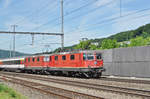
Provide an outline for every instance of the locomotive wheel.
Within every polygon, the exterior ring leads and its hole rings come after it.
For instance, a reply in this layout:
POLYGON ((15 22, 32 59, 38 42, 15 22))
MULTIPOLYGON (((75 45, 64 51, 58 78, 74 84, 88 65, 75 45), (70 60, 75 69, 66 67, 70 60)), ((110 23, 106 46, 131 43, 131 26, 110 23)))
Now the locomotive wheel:
POLYGON ((99 73, 93 74, 93 78, 100 78, 102 74, 101 72, 99 73))
POLYGON ((92 77, 91 73, 85 72, 84 72, 82 77, 91 78, 92 77))

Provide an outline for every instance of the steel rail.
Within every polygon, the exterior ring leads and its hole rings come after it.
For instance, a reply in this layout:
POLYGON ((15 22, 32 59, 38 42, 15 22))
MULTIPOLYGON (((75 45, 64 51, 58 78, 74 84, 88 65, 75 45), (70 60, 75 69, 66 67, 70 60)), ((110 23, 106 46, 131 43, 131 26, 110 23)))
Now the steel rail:
POLYGON ((8 76, 10 77, 6 76, 3 76, 5 79, 8 78, 10 79, 7 81, 11 82, 25 86, 31 88, 39 90, 52 95, 57 96, 62 98, 59 99, 78 99, 76 98, 81 99, 105 99, 100 97, 99 97, 86 94, 77 92, 64 89, 51 86, 45 85, 46 84, 37 83, 25 80, 24 80, 17 78, 12 77, 8 76))
POLYGON ((133 79, 119 78, 113 78, 104 77, 100 78, 100 80, 109 81, 123 82, 131 83, 135 83, 138 84, 136 83, 141 84, 150 84, 150 80, 145 80, 133 79))
POLYGON ((36 77, 32 75, 31 77, 31 74, 29 78, 35 79, 37 80, 41 80, 51 82, 62 84, 67 85, 79 87, 83 87, 85 88, 98 90, 107 91, 115 93, 119 93, 133 96, 148 98, 150 98, 150 91, 137 89, 130 88, 120 87, 113 86, 109 85, 99 84, 95 84, 83 82, 77 81, 63 80, 52 78, 47 79, 46 77, 36 77))
POLYGON ((150 91, 137 89, 127 88, 113 86, 100 84, 95 84, 83 82, 78 81, 62 80, 54 78, 49 78, 49 79, 46 77, 35 76, 27 74, 21 74, 18 75, 14 74, 14 76, 18 76, 20 75, 20 77, 24 77, 32 79, 40 80, 45 81, 56 83, 68 85, 72 86, 81 87, 93 89, 98 90, 104 91, 108 91, 113 93, 117 93, 118 95, 118 93, 127 95, 140 97, 145 98, 150 98, 150 91))

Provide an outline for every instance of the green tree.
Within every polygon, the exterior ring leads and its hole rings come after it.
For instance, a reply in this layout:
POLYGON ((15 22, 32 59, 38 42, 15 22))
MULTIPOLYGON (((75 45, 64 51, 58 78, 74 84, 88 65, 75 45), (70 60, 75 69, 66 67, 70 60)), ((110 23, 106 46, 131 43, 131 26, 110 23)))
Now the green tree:
POLYGON ((142 34, 143 38, 148 38, 146 37, 150 36, 147 32, 143 32, 142 34))
POLYGON ((135 39, 131 39, 130 41, 130 45, 128 45, 132 47, 133 46, 142 46, 146 45, 146 40, 143 39, 143 37, 136 37, 135 39))
POLYGON ((146 39, 146 45, 150 45, 150 37, 149 37, 147 38, 146 39))
POLYGON ((93 44, 90 44, 89 48, 90 46, 90 50, 96 50, 97 48, 97 46, 93 44))
POLYGON ((90 44, 91 44, 89 40, 85 41, 80 41, 80 42, 76 47, 75 45, 75 49, 80 49, 85 50, 90 49, 90 44))
POLYGON ((128 44, 124 42, 118 43, 119 45, 119 47, 128 47, 128 44))
POLYGON ((102 45, 101 48, 104 49, 108 49, 115 48, 119 47, 119 46, 116 40, 106 39, 102 41, 102 45))

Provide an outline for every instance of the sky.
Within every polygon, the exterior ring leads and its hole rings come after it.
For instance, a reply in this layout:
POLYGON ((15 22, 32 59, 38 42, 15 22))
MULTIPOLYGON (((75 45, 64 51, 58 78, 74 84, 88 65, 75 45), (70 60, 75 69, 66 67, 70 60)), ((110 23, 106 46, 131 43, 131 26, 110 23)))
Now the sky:
MULTIPOLYGON (((92 39, 106 37, 124 31, 136 29, 140 26, 150 23, 150 0, 68 0, 64 0, 64 28, 65 46, 69 46, 71 45, 78 44, 80 39, 85 38, 92 39), (122 2, 120 6, 120 1, 122 2)), ((61 33, 61 27, 60 0, 0 0, 0 31, 12 31, 13 29, 11 25, 17 25, 16 30, 17 32, 21 31, 34 32, 46 32, 51 33, 56 32, 61 33)), ((16 51, 27 53, 37 53, 45 51, 51 51, 62 46, 59 44, 50 44, 53 43, 60 43, 61 41, 60 36, 52 36, 34 35, 34 46, 31 45, 32 41, 32 35, 26 35, 16 34, 16 51)), ((0 49, 12 50, 13 35, 4 34, 0 34, 0 49)))

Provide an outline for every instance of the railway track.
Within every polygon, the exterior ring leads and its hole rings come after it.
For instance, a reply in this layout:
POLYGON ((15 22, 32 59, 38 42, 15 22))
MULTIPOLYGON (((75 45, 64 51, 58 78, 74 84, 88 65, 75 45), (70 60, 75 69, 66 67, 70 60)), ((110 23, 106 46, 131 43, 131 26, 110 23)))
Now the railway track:
POLYGON ((109 85, 99 84, 88 83, 84 82, 76 81, 65 80, 53 78, 49 78, 49 79, 46 77, 42 77, 34 75, 30 75, 30 76, 27 74, 10 73, 9 73, 3 73, 6 75, 10 75, 16 77, 14 76, 18 77, 22 77, 32 79, 41 80, 43 81, 56 83, 61 84, 68 85, 72 86, 85 88, 97 90, 109 92, 117 94, 123 94, 129 96, 127 95, 134 97, 138 97, 146 99, 149 99, 150 97, 150 91, 146 90, 135 89, 122 87, 118 87, 109 85))
POLYGON ((67 90, 51 86, 45 85, 46 84, 37 83, 29 81, 16 78, 8 76, 2 76, 2 79, 10 83, 10 82, 13 83, 18 84, 22 86, 28 87, 32 89, 34 89, 43 93, 45 93, 49 94, 53 96, 57 99, 104 99, 100 97, 99 97, 86 94, 72 91, 67 90))
POLYGON ((133 79, 129 79, 117 78, 113 78, 103 77, 99 80, 110 81, 123 82, 131 83, 142 84, 150 84, 150 81, 149 80, 145 80, 133 79))

